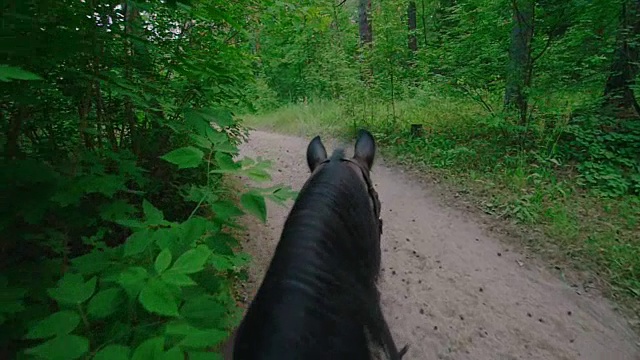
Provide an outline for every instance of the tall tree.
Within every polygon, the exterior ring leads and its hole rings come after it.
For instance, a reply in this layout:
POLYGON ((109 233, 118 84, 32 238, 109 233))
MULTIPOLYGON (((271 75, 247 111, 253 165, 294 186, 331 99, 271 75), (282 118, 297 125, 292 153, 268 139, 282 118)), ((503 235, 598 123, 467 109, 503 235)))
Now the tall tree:
POLYGON ((618 46, 615 52, 613 60, 610 67, 610 72, 606 82, 604 92, 605 106, 617 109, 619 116, 626 116, 631 115, 636 117, 640 115, 640 107, 637 102, 634 94, 633 87, 635 84, 635 79, 640 69, 638 64, 640 51, 638 40, 640 33, 640 0, 633 0, 631 1, 624 1, 622 5, 621 24, 618 36, 618 46))
POLYGON ((407 12, 408 24, 408 47, 412 52, 416 52, 418 50, 418 46, 416 30, 417 22, 417 11, 416 2, 412 0, 413 1, 409 1, 407 12))
POLYGON ((506 109, 516 109, 519 113, 520 121, 523 125, 526 121, 528 101, 527 100, 526 89, 531 85, 532 75, 532 58, 531 54, 534 31, 535 9, 535 0, 512 0, 513 23, 509 53, 509 62, 506 81, 504 104, 506 109))
POLYGON ((361 44, 363 46, 371 43, 373 39, 372 26, 371 21, 369 17, 371 13, 371 0, 359 0, 358 12, 359 18, 359 32, 361 44))
POLYGON ((427 30, 426 17, 425 4, 425 0, 421 0, 421 9, 422 7, 421 17, 423 28, 423 32, 424 42, 423 46, 427 47, 427 30))

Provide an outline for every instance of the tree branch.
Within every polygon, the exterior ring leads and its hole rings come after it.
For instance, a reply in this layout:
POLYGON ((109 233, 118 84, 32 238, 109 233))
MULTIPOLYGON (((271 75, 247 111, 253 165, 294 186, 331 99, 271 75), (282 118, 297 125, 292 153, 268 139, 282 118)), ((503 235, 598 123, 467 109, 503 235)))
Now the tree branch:
POLYGON ((545 45, 539 54, 531 59, 531 66, 533 67, 537 60, 539 60, 550 47, 555 37, 551 35, 549 35, 547 41, 545 45))

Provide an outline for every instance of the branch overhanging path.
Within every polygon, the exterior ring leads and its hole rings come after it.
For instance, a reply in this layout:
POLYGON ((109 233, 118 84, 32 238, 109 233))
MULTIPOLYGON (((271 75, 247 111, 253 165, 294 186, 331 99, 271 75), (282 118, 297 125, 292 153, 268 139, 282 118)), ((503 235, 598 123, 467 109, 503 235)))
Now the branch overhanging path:
MULTIPOLYGON (((371 174, 382 203, 384 230, 382 237, 382 271, 380 282, 384 312, 397 343, 410 345, 406 359, 640 359, 640 346, 635 335, 621 315, 614 312, 610 303, 596 295, 579 294, 555 275, 516 251, 505 251, 508 247, 483 227, 479 219, 447 206, 434 189, 398 169, 385 165, 379 154, 371 174)), ((249 141, 241 147, 241 155, 253 157, 261 156, 273 162, 273 183, 285 183, 298 191, 309 175, 304 158, 308 139, 252 130, 249 141)), ((267 225, 247 217, 248 234, 244 249, 254 257, 248 287, 248 302, 254 295, 274 251, 291 204, 285 206, 269 203, 267 225)), ((337 142, 323 139, 330 152, 337 142)))

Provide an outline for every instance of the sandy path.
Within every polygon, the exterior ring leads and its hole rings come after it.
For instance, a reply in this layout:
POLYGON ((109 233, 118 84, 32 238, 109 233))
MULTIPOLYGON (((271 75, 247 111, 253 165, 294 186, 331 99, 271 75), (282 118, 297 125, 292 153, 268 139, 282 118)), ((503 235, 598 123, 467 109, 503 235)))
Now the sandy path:
MULTIPOLYGON (((470 215, 448 207, 433 190, 399 170, 386 166, 378 157, 371 176, 381 199, 384 221, 382 271, 380 283, 384 311, 398 345, 411 344, 406 359, 609 359, 640 359, 639 341, 626 323, 603 298, 581 295, 544 268, 524 259, 523 255, 510 250, 470 215)), ((261 156, 274 162, 274 183, 288 184, 298 191, 309 175, 305 160, 305 151, 309 140, 258 131, 252 131, 249 142, 241 147, 241 154, 252 157, 261 156)), ((268 264, 290 207, 290 202, 286 207, 268 204, 268 223, 264 225, 253 220, 246 220, 250 235, 244 248, 256 259, 250 272, 249 297, 254 294, 268 264)), ((336 143, 324 140, 328 151, 332 151, 336 143)))

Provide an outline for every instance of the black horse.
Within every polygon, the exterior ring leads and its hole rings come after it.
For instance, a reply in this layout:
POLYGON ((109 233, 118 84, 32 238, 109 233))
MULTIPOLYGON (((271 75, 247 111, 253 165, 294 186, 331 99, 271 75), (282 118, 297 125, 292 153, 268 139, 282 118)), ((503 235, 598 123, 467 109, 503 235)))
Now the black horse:
POLYGON ((233 358, 241 360, 258 359, 295 359, 314 360, 340 359, 359 360, 382 359, 401 359, 407 350, 407 346, 398 351, 381 310, 379 293, 376 284, 381 262, 380 240, 382 228, 380 216, 380 203, 369 176, 376 148, 372 134, 360 129, 355 146, 354 158, 345 158, 343 150, 336 150, 330 159, 318 135, 307 147, 307 162, 312 174, 303 187, 287 219, 278 245, 262 284, 235 335, 233 358))

